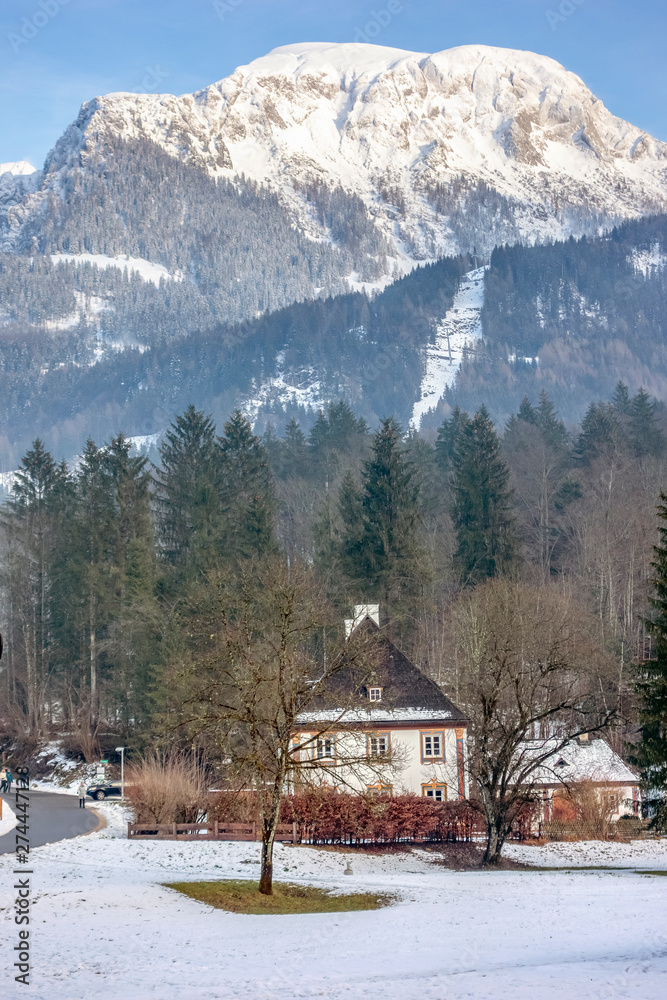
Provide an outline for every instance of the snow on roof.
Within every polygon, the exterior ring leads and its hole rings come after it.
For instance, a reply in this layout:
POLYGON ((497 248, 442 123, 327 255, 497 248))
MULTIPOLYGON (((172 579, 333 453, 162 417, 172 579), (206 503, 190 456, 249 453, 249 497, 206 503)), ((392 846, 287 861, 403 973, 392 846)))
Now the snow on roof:
MULTIPOLYGON (((373 708, 356 708, 346 710, 342 708, 337 709, 321 710, 301 713, 297 718, 297 724, 302 725, 330 722, 334 720, 342 724, 357 723, 366 724, 378 722, 400 723, 409 722, 425 722, 453 720, 453 713, 444 709, 409 708, 405 707, 394 710, 373 708)), ((456 719, 459 724, 463 724, 460 720, 456 719)))
POLYGON ((573 740, 561 747, 560 741, 527 741, 522 748, 522 753, 528 756, 533 754, 540 755, 548 748, 550 742, 554 744, 555 750, 543 763, 533 777, 538 784, 569 783, 587 780, 597 782, 625 782, 636 785, 637 777, 634 773, 604 739, 587 740, 573 740))

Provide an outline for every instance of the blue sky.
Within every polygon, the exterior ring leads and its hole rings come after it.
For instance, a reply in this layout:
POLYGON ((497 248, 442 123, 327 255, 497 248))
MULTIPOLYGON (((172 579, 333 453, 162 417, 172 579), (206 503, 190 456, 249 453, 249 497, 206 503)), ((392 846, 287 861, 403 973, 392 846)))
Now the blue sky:
POLYGON ((229 74, 238 65, 246 63, 275 47, 299 41, 351 41, 374 20, 374 11, 385 25, 374 36, 378 44, 430 52, 461 44, 480 43, 532 50, 553 57, 578 74, 615 114, 627 119, 661 139, 667 140, 667 59, 667 0, 391 0, 403 9, 388 15, 389 0, 221 0, 68 0, 5 0, 0 9, 0 162, 25 158, 40 167, 47 152, 87 98, 112 91, 143 90, 179 93, 190 92, 229 74))

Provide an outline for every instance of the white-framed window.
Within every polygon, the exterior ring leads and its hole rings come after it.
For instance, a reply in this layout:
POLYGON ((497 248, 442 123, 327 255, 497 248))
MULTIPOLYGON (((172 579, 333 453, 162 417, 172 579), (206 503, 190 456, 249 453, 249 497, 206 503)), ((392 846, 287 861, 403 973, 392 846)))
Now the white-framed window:
POLYGON ((430 784, 428 785, 422 785, 422 796, 430 798, 435 801, 440 802, 447 802, 447 787, 443 784, 430 784))
POLYGON ((444 732, 421 732, 421 753, 423 762, 434 761, 444 761, 445 754, 444 751, 444 732))
POLYGON ((313 750, 313 758, 322 760, 334 759, 335 755, 335 737, 332 735, 326 735, 317 738, 314 743, 313 750))
POLYGON ((390 744, 390 737, 389 733, 373 733, 367 735, 367 752, 368 756, 373 757, 385 755, 389 752, 390 744))
POLYGON ((378 702, 382 700, 382 687, 369 687, 368 691, 369 701, 374 702, 378 702))

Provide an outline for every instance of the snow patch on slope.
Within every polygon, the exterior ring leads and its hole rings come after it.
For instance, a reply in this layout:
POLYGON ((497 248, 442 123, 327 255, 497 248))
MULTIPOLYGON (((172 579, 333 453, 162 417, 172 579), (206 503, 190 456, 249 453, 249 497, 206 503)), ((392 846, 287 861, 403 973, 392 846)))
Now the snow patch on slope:
POLYGON ((0 496, 8 496, 11 492, 16 479, 16 471, 10 471, 8 472, 0 472, 0 496))
POLYGON ((161 431, 147 435, 138 435, 132 436, 127 439, 130 444, 132 449, 142 455, 148 455, 152 448, 157 448, 162 432, 161 431))
POLYGON ((660 243, 656 242, 650 249, 641 250, 635 249, 631 255, 629 260, 636 272, 641 272, 645 277, 649 277, 654 269, 661 270, 667 265, 667 256, 662 250, 660 243))
POLYGON ((182 281, 184 276, 180 273, 171 274, 165 266, 144 259, 123 255, 116 257, 111 257, 106 255, 86 253, 78 254, 60 253, 51 255, 51 260, 56 264, 63 262, 72 262, 80 266, 87 263, 103 269, 113 267, 122 270, 126 268, 132 273, 136 273, 145 281, 158 286, 161 279, 167 280, 182 281))
POLYGON ((484 274, 488 267, 481 267, 465 274, 455 295, 452 306, 437 329, 435 344, 428 346, 425 351, 425 369, 421 385, 421 395, 414 406, 410 425, 418 430, 423 416, 435 407, 447 388, 453 385, 466 352, 470 352, 482 337, 481 319, 480 315, 484 296, 484 274))
POLYGON ((280 405, 294 404, 311 409, 324 408, 330 400, 322 395, 321 383, 313 369, 305 369, 288 373, 284 373, 284 353, 280 352, 276 358, 276 375, 255 388, 251 396, 241 404, 241 409, 253 426, 262 407, 272 403, 280 405))

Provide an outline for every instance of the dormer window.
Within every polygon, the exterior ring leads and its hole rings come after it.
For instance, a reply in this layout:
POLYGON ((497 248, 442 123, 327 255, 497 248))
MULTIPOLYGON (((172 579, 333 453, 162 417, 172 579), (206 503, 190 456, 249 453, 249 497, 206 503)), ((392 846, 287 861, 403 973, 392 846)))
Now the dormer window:
POLYGON ((369 687, 368 692, 369 702, 380 702, 382 699, 382 687, 369 687))

